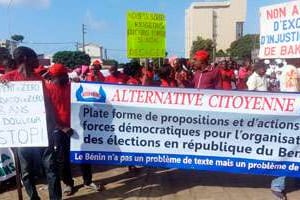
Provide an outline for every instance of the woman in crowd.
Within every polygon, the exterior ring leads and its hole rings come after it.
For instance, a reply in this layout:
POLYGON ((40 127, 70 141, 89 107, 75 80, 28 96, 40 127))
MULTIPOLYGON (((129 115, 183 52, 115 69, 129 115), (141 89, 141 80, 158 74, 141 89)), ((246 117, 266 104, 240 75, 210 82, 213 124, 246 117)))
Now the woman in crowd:
POLYGON ((135 62, 131 63, 129 63, 125 65, 123 70, 125 75, 129 78, 128 79, 126 83, 130 85, 141 85, 143 84, 142 80, 143 77, 142 68, 139 63, 135 62))
POLYGON ((235 79, 234 72, 230 65, 229 61, 224 60, 219 63, 219 67, 221 75, 222 81, 222 89, 227 90, 232 90, 232 82, 235 82, 235 79))
POLYGON ((171 76, 172 70, 171 66, 168 64, 164 64, 159 70, 158 75, 160 79, 160 86, 163 87, 176 87, 176 83, 174 79, 170 77, 173 77, 171 76))
POLYGON ((250 59, 245 59, 244 64, 242 67, 241 66, 238 72, 237 89, 240 90, 247 90, 247 83, 246 85, 249 76, 252 74, 251 62, 250 59))
POLYGON ((127 82, 128 78, 125 74, 119 71, 118 72, 118 68, 117 65, 112 65, 109 69, 109 71, 110 75, 106 77, 104 82, 107 83, 121 84, 125 84, 127 82))
MULTIPOLYGON (((47 128, 49 143, 49 147, 24 147, 18 148, 18 154, 20 162, 22 176, 22 180, 26 191, 28 195, 31 200, 38 200, 40 199, 35 186, 34 174, 34 164, 38 158, 36 158, 37 152, 39 153, 45 172, 47 178, 49 195, 49 200, 60 200, 62 197, 59 175, 57 168, 54 147, 53 133, 56 125, 55 116, 52 107, 53 106, 49 98, 48 93, 44 91, 47 124, 47 128)), ((13 81, 42 81, 42 78, 38 75, 34 73, 34 69, 38 67, 38 63, 37 54, 30 48, 21 46, 14 50, 13 54, 14 60, 16 66, 16 70, 11 71, 2 76, 2 80, 13 81)))
POLYGON ((86 77, 86 81, 99 82, 104 82, 105 78, 100 70, 102 69, 102 64, 99 60, 95 60, 91 66, 89 68, 89 72, 88 72, 86 77))

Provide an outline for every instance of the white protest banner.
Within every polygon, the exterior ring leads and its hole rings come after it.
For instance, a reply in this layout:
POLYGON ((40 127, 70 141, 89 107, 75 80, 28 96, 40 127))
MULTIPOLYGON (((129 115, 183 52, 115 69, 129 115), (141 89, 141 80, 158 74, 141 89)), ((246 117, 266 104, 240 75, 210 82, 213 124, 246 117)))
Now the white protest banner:
POLYGON ((300 1, 296 0, 285 3, 268 6, 260 8, 260 47, 259 58, 300 58, 300 1))
POLYGON ((45 108, 43 92, 43 87, 42 82, 36 81, 26 81, 22 82, 9 82, 8 85, 0 84, 0 147, 27 147, 44 146, 48 146, 48 141, 46 121, 45 108))
POLYGON ((71 161, 77 163, 91 163, 125 165, 135 165, 164 167, 171 168, 182 168, 223 171, 238 173, 248 173, 277 175, 300 176, 299 170, 300 164, 300 150, 298 150, 300 142, 300 99, 298 94, 290 93, 275 93, 236 91, 208 90, 173 88, 146 87, 87 83, 72 83, 71 102, 71 125, 75 132, 71 140, 71 161))
POLYGON ((16 171, 14 158, 13 153, 10 148, 0 148, 0 181, 4 181, 16 175, 16 171))

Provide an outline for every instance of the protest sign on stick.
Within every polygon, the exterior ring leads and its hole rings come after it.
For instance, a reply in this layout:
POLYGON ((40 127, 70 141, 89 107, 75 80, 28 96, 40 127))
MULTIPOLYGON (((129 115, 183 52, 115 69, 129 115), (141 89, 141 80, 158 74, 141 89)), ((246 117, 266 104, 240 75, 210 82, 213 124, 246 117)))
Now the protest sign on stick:
POLYGON ((41 82, 33 81, 27 81, 25 82, 9 82, 8 85, 0 84, 0 143, 1 147, 29 147, 48 146, 48 140, 46 120, 44 99, 43 92, 43 87, 41 82))
POLYGON ((129 11, 127 14, 127 58, 161 58, 165 57, 166 47, 165 49, 166 41, 166 20, 164 15, 160 13, 142 12, 129 11))

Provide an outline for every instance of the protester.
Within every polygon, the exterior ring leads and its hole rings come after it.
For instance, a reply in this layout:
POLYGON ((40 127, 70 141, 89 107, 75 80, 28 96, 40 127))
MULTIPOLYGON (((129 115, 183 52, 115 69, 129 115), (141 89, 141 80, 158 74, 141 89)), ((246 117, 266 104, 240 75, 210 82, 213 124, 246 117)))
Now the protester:
POLYGON ((234 73, 233 69, 232 69, 227 61, 223 60, 224 61, 221 61, 219 65, 222 81, 222 89, 227 90, 231 90, 232 88, 232 82, 236 81, 235 80, 234 73))
POLYGON ((48 68, 43 67, 45 66, 39 65, 38 67, 34 69, 34 71, 37 75, 41 76, 44 80, 48 80, 50 79, 48 71, 48 68))
POLYGON ((196 71, 194 74, 193 82, 194 88, 205 89, 222 89, 222 82, 221 75, 219 69, 216 68, 208 64, 209 58, 209 54, 208 52, 204 50, 199 50, 201 51, 197 51, 193 57, 193 65, 196 71))
POLYGON ((131 63, 129 63, 125 65, 123 70, 125 75, 128 76, 128 79, 126 83, 130 85, 142 85, 142 79, 143 75, 142 72, 142 68, 139 63, 135 62, 131 63))
POLYGON ((191 83, 189 77, 188 70, 186 67, 184 70, 183 65, 183 60, 178 58, 175 55, 173 58, 172 56, 169 60, 171 68, 171 74, 170 76, 172 80, 174 80, 175 83, 176 81, 176 85, 181 88, 190 87, 191 85, 191 83))
MULTIPOLYGON (((19 155, 23 183, 26 191, 28 195, 31 200, 35 200, 40 199, 37 192, 34 181, 34 165, 36 152, 39 152, 46 175, 48 183, 49 199, 54 200, 58 200, 62 198, 60 182, 59 176, 56 164, 54 147, 53 134, 54 129, 56 125, 55 116, 53 112, 51 103, 48 99, 48 95, 44 90, 46 114, 47 126, 49 143, 49 147, 26 147, 18 148, 18 157, 19 155)), ((38 65, 38 61, 36 53, 31 49, 27 47, 19 47, 13 51, 13 55, 14 59, 17 69, 9 72, 7 74, 3 75, 2 80, 13 81, 42 81, 41 77, 35 74, 34 70, 38 65)))
POLYGON ((266 74, 266 68, 264 64, 260 63, 255 63, 254 68, 254 72, 252 73, 247 81, 247 86, 248 90, 263 91, 267 91, 268 88, 266 74))
POLYGON ((160 83, 161 81, 160 86, 163 87, 176 87, 176 83, 174 79, 171 78, 171 76, 172 70, 170 65, 168 64, 164 64, 159 70, 158 74, 160 78, 160 83))
POLYGON ((280 83, 278 79, 277 81, 276 73, 274 72, 272 72, 269 77, 268 80, 268 91, 273 92, 279 92, 280 90, 280 83))
MULTIPOLYGON (((266 73, 266 66, 262 63, 255 63, 254 67, 254 71, 252 75, 251 74, 247 82, 248 90, 263 91, 267 91, 268 85, 267 86, 266 73)), ((277 199, 284 200, 286 199, 285 186, 285 177, 280 177, 273 179, 273 181, 271 183, 271 190, 277 199)))
POLYGON ((281 69, 281 74, 279 79, 280 83, 280 91, 285 92, 297 92, 299 91, 298 74, 297 69, 296 67, 292 65, 286 65, 288 64, 284 65, 283 65, 281 69))
POLYGON ((247 90, 247 86, 246 81, 247 83, 248 78, 252 73, 251 63, 250 58, 249 60, 248 58, 244 60, 244 65, 240 68, 238 72, 237 89, 240 90, 247 90))
MULTIPOLYGON (((71 91, 67 68, 63 65, 58 63, 49 68, 49 72, 51 79, 50 81, 46 83, 46 87, 50 95, 50 97, 54 105, 54 111, 56 115, 57 120, 57 124, 55 132, 55 148, 58 154, 58 166, 59 164, 61 178, 66 186, 62 192, 67 196, 71 196, 74 192, 74 182, 72 178, 71 166, 70 159, 70 137, 74 134, 70 124, 71 106, 71 99, 70 95, 71 91)), ((84 187, 90 189, 97 191, 104 189, 104 185, 98 186, 92 182, 92 173, 90 164, 81 164, 80 166, 83 177, 84 187)))
POLYGON ((147 67, 143 66, 142 67, 142 75, 141 79, 142 85, 150 86, 153 85, 154 79, 154 74, 153 63, 149 64, 147 67))
POLYGON ((8 72, 15 69, 15 65, 14 64, 11 56, 8 50, 9 49, 3 48, 5 47, 0 47, 0 76, 7 72, 8 72))
POLYGON ((89 72, 88 72, 86 77, 86 81, 97 82, 102 82, 106 79, 105 78, 101 72, 100 70, 102 69, 102 64, 99 60, 95 60, 91 66, 89 68, 89 72))
POLYGON ((107 83, 124 84, 127 82, 128 78, 127 76, 126 78, 126 75, 119 71, 118 70, 117 66, 116 65, 112 65, 109 69, 109 71, 110 75, 106 77, 104 82, 107 83))
MULTIPOLYGON (((283 92, 299 92, 299 88, 298 77, 299 77, 298 72, 295 66, 286 64, 283 64, 282 60, 276 60, 276 61, 281 69, 280 70, 280 91, 283 92)), ((277 197, 281 199, 286 199, 286 178, 287 177, 281 176, 272 180, 271 185, 271 190, 273 194, 277 197)))
MULTIPOLYGON (((125 64, 124 69, 123 68, 124 74, 128 77, 127 84, 130 85, 143 85, 143 78, 142 69, 141 65, 137 62, 131 62, 133 63, 129 63, 125 64)), ((140 169, 138 167, 134 166, 128 166, 128 170, 132 172, 136 172, 140 169)))

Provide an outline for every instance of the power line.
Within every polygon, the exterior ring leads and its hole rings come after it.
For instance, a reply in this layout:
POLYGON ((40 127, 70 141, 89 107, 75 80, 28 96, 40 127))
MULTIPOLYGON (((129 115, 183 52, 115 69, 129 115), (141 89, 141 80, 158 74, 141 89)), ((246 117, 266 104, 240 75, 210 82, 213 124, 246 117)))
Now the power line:
POLYGON ((120 49, 108 49, 106 50, 115 51, 119 51, 126 52, 128 50, 120 49))
POLYGON ((24 44, 30 44, 45 45, 57 45, 72 44, 77 44, 77 42, 21 42, 24 44))

